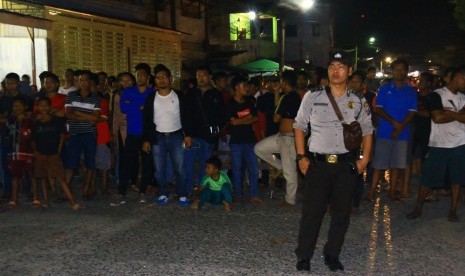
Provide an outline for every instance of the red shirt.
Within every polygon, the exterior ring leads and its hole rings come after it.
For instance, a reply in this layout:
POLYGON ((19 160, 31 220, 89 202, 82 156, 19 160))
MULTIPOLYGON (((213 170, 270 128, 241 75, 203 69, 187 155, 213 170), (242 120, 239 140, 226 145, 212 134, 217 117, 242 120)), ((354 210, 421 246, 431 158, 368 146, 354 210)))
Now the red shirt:
POLYGON ((104 117, 108 120, 99 122, 96 126, 97 132, 97 145, 108 144, 111 140, 111 135, 108 121, 109 113, 109 103, 107 99, 101 98, 100 102, 101 106, 101 115, 99 116, 104 117))

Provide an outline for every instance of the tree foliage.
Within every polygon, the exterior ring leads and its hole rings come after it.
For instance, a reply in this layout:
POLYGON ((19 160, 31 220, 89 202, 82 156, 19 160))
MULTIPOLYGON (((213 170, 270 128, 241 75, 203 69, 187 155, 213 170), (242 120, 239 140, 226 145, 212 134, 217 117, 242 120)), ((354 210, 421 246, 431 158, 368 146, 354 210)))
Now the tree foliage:
POLYGON ((465 30, 465 0, 450 0, 451 3, 455 5, 454 15, 455 19, 456 20, 459 27, 460 28, 464 30, 465 30))

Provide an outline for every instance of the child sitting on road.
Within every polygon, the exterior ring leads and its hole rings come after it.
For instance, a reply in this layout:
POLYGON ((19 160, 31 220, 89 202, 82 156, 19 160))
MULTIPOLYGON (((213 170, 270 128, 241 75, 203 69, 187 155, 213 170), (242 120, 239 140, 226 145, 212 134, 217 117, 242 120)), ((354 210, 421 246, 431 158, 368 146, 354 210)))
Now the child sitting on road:
POLYGON ((199 209, 203 206, 205 202, 208 202, 215 205, 224 204, 226 211, 229 212, 232 210, 231 182, 228 176, 223 172, 221 172, 221 161, 216 157, 210 157, 206 162, 206 174, 202 181, 200 188, 200 198, 196 200, 191 204, 191 208, 195 210, 199 209))

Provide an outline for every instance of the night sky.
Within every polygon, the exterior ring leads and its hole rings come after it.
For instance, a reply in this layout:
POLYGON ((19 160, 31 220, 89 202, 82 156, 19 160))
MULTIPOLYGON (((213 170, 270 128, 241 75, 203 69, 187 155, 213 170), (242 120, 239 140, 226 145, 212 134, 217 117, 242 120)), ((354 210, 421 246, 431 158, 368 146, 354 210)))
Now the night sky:
MULTIPOLYGON (((355 0, 351 1, 345 0, 326 0, 333 5, 335 24, 335 38, 337 46, 348 48, 353 47, 358 36, 359 44, 367 43, 369 36, 376 36, 377 44, 385 52, 410 54, 415 57, 422 56, 430 51, 444 49, 445 46, 454 44, 463 47, 465 39, 465 32, 458 29, 453 14, 454 6, 449 4, 447 0, 355 0), (361 15, 365 16, 362 20, 361 15)), ((325 2, 324 0, 316 0, 325 2)))

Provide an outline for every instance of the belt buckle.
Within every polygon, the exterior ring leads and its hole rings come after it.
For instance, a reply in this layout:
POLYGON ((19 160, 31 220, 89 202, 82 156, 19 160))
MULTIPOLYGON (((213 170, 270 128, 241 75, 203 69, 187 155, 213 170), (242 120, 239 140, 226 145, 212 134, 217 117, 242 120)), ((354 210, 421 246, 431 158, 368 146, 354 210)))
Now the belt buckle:
POLYGON ((338 160, 338 156, 334 154, 328 154, 330 155, 326 155, 326 162, 330 164, 337 164, 338 160))

